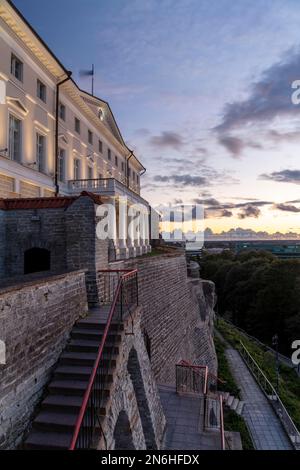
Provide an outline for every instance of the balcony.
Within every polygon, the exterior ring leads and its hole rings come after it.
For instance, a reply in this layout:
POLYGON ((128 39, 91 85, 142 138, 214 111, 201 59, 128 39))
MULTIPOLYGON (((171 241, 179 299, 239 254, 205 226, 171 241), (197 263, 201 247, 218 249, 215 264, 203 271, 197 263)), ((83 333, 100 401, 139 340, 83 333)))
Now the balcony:
POLYGON ((68 180, 68 192, 72 195, 81 193, 83 191, 89 191, 99 195, 108 196, 126 196, 134 202, 137 203, 143 204, 148 206, 148 202, 141 197, 137 191, 137 187, 133 186, 128 187, 124 184, 114 178, 103 178, 99 179, 88 179, 68 180))

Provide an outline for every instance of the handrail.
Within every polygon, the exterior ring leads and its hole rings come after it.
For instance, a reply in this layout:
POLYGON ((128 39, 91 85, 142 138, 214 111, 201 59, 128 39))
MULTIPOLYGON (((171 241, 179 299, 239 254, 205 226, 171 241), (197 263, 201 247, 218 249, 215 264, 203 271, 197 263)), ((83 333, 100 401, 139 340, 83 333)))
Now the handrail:
POLYGON ((224 425, 224 421, 223 402, 223 396, 221 395, 219 395, 220 409, 220 432, 221 446, 221 450, 226 450, 225 435, 224 425))
MULTIPOLYGON (((208 371, 208 366, 200 365, 195 365, 185 360, 181 360, 180 362, 176 364, 176 390, 178 394, 180 386, 178 379, 179 374, 177 372, 179 368, 186 368, 191 370, 199 376, 201 376, 201 370, 205 369, 204 380, 203 392, 204 404, 204 418, 203 425, 204 429, 220 429, 221 450, 226 450, 226 442, 224 427, 223 400, 223 396, 218 394, 211 393, 208 385, 208 380, 210 376, 214 378, 214 380, 224 383, 224 382, 213 374, 208 371), (208 416, 209 416, 208 411, 209 409, 207 404, 213 400, 215 407, 219 407, 219 421, 213 424, 209 423, 208 416)), ((195 382, 193 377, 192 383, 192 390, 183 390, 186 392, 200 393, 200 391, 195 382)), ((188 377, 184 385, 186 386, 191 385, 188 381, 188 377)))
POLYGON ((250 370, 256 379, 260 387, 272 405, 282 424, 293 446, 296 450, 300 450, 300 434, 296 426, 285 407, 273 385, 266 376, 241 340, 240 342, 241 348, 241 355, 245 362, 247 366, 250 370), (260 379, 259 374, 263 380, 260 379), (256 371, 254 369, 255 367, 256 371))
POLYGON ((199 370, 200 369, 205 369, 204 380, 203 393, 205 394, 207 393, 208 381, 208 366, 200 365, 194 365, 185 360, 181 360, 176 366, 181 366, 193 369, 200 375, 199 370))
POLYGON ((279 359, 283 362, 282 363, 291 368, 295 369, 298 367, 294 365, 293 364, 290 358, 279 352, 277 353, 273 348, 262 342, 262 341, 255 337, 251 335, 246 331, 240 327, 236 325, 231 321, 224 317, 220 315, 215 314, 217 321, 221 320, 228 324, 230 326, 242 333, 245 336, 256 343, 264 349, 265 349, 274 354, 278 354, 279 359))
MULTIPOLYGON (((137 274, 137 269, 131 271, 129 270, 118 270, 118 272, 122 272, 126 271, 119 279, 114 295, 113 301, 111 305, 107 321, 94 364, 92 372, 85 392, 79 414, 76 422, 72 439, 69 450, 75 450, 77 445, 78 440, 81 428, 83 427, 84 418, 87 412, 89 400, 91 396, 95 382, 95 381, 103 353, 108 334, 120 295, 121 297, 121 316, 122 314, 122 288, 125 280, 129 277, 137 274)), ((102 270, 105 272, 109 272, 109 270, 102 270)))

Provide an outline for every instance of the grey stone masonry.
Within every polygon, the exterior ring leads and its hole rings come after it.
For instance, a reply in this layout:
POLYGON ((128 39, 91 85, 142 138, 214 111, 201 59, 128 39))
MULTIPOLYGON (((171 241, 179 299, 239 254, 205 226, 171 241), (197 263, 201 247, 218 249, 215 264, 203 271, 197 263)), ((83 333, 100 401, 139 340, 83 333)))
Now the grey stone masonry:
MULTIPOLYGON (((130 431, 127 437, 127 444, 123 448, 130 449, 129 442, 132 438, 133 447, 138 450, 161 448, 162 441, 166 422, 156 382, 145 346, 141 328, 142 309, 138 308, 124 320, 124 329, 120 346, 118 359, 111 392, 111 400, 102 427, 106 440, 107 449, 115 449, 118 445, 116 437, 125 432, 124 425, 124 420, 119 420, 125 413, 127 417, 130 431), (119 430, 120 421, 122 426, 119 430)), ((101 442, 99 448, 104 448, 104 442, 101 442)))
POLYGON ((40 399, 45 386, 49 379, 51 371, 67 341, 71 329, 76 320, 87 313, 87 299, 84 272, 73 272, 40 280, 17 286, 0 290, 0 339, 6 343, 6 365, 0 365, 0 449, 15 448, 21 442, 22 437, 34 410, 40 399))
POLYGON ((124 262, 117 262, 110 265, 111 269, 116 268, 138 268, 139 302, 143 309, 141 324, 142 331, 146 334, 150 344, 151 354, 151 364, 156 380, 161 384, 175 384, 175 365, 182 359, 198 364, 208 365, 211 372, 217 374, 217 360, 212 335, 214 313, 213 309, 215 300, 214 285, 208 281, 188 278, 185 255, 169 255, 147 256, 124 262))

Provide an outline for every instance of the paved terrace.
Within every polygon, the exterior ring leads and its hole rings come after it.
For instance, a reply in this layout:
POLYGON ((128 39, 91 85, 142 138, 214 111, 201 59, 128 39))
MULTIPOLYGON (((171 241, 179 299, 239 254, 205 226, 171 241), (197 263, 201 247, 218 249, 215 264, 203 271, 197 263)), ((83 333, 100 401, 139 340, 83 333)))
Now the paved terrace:
POLYGON ((241 391, 242 398, 245 403, 242 415, 247 423, 249 429, 256 449, 259 450, 293 450, 290 442, 281 424, 272 407, 258 385, 239 354, 236 350, 230 348, 226 350, 226 356, 233 374, 236 382, 241 391))
POLYGON ((201 401, 199 397, 177 395, 174 387, 171 386, 159 385, 159 392, 167 423, 163 447, 166 450, 220 450, 220 436, 219 432, 201 432, 202 419, 201 414, 201 401))

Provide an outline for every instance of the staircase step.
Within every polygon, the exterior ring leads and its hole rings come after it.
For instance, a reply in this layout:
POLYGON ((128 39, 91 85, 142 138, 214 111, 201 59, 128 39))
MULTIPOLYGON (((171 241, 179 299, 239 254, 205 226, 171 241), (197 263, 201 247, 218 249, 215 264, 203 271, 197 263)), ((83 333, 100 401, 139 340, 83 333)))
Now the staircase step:
POLYGON ((234 396, 230 395, 229 396, 227 399, 226 404, 228 407, 232 407, 231 406, 234 400, 234 396))
POLYGON ((234 398, 234 399, 230 407, 232 409, 230 410, 236 411, 237 407, 239 403, 239 399, 238 398, 234 398))
POLYGON ((50 431, 35 430, 33 429, 30 434, 26 441, 26 449, 38 450, 39 449, 68 449, 71 443, 72 437, 72 432, 56 433, 58 432, 50 431))
MULTIPOLYGON (((84 394, 87 388, 88 380, 85 381, 81 380, 69 380, 62 379, 58 380, 54 380, 49 384, 48 388, 50 393, 56 395, 59 393, 63 395, 80 395, 80 396, 84 394)), ((105 396, 109 395, 109 389, 105 389, 100 392, 105 396)))
MULTIPOLYGON (((83 328, 92 329, 100 331, 104 331, 104 330, 106 326, 106 322, 100 322, 102 321, 96 318, 88 317, 87 318, 81 319, 75 324, 81 328, 83 328)), ((112 322, 110 326, 110 331, 113 332, 118 332, 123 331, 124 328, 123 324, 112 322)))
MULTIPOLYGON (((74 351, 81 352, 79 351, 88 352, 96 352, 99 350, 100 342, 98 341, 89 340, 81 339, 71 339, 68 343, 66 347, 66 351, 74 351)), ((104 348, 104 352, 110 353, 109 352, 113 351, 114 354, 118 354, 119 351, 117 347, 112 343, 106 342, 104 348)))
MULTIPOLYGON (((71 338, 83 339, 87 339, 89 338, 93 340, 97 341, 100 343, 103 335, 99 330, 91 328, 81 328, 78 326, 76 326, 72 329, 71 334, 71 338)), ((121 341, 121 335, 120 335, 115 332, 110 332, 112 333, 108 333, 107 340, 110 342, 117 342, 121 341)))
MULTIPOLYGON (((62 411, 62 410, 66 413, 76 412, 78 416, 78 414, 83 402, 83 395, 79 396, 80 395, 48 395, 43 402, 41 406, 42 410, 55 411, 62 411)), ((99 415, 105 415, 108 397, 104 397, 101 406, 99 410, 99 415)))
POLYGON ((43 429, 51 431, 55 430, 57 432, 61 432, 70 430, 71 433, 74 429, 76 422, 78 418, 78 413, 74 412, 72 414, 71 412, 67 413, 64 411, 56 411, 46 409, 41 411, 36 418, 34 422, 34 429, 43 429))
MULTIPOLYGON (((63 352, 60 357, 59 364, 67 364, 93 366, 97 356, 97 352, 78 352, 70 351, 68 352, 63 352)), ((113 354, 112 359, 108 355, 104 354, 101 361, 103 367, 109 367, 107 366, 115 367, 116 363, 115 357, 113 354)))
MULTIPOLYGON (((54 372, 54 377, 58 379, 63 378, 67 380, 88 380, 91 375, 93 368, 92 366, 86 367, 87 366, 65 365, 59 365, 54 372)), ((113 369, 105 369, 105 378, 107 382, 111 382, 113 374, 113 369)))
POLYGON ((244 401, 240 401, 237 407, 236 412, 237 414, 242 415, 243 410, 245 402, 244 401))
POLYGON ((70 396, 62 395, 48 395, 43 401, 41 405, 42 410, 43 409, 60 409, 62 408, 67 411, 71 411, 75 410, 79 411, 82 405, 83 400, 83 396, 69 395, 70 396))

